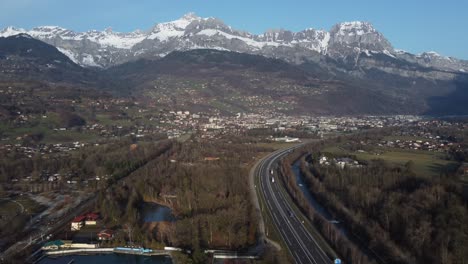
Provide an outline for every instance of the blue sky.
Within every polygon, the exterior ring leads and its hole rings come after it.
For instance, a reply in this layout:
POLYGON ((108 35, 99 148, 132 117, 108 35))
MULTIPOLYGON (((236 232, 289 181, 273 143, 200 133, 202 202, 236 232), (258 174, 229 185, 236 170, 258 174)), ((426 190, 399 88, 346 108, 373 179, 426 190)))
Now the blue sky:
POLYGON ((235 28, 257 33, 273 28, 282 28, 297 31, 310 27, 329 30, 335 23, 354 20, 369 21, 390 40, 394 47, 416 53, 424 51, 435 51, 447 56, 452 56, 468 60, 468 0, 391 0, 352 0, 333 1, 297 0, 281 1, 271 0, 114 0, 0 0, 0 27, 14 26, 28 29, 39 25, 56 25, 79 31, 94 29, 100 30, 110 27, 116 31, 131 31, 137 29, 149 29, 154 23, 174 20, 186 13, 193 12, 202 17, 217 17, 235 28))

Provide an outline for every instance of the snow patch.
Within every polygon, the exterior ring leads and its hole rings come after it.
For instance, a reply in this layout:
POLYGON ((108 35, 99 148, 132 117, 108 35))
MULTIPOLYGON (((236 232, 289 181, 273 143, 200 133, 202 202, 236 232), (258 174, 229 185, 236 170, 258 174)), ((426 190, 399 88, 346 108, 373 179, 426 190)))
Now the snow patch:
POLYGON ((252 39, 249 38, 232 35, 219 30, 211 29, 205 29, 197 33, 197 35, 204 35, 209 37, 218 36, 222 36, 228 39, 237 39, 242 41, 248 45, 252 47, 254 47, 260 49, 266 46, 276 46, 274 47, 283 46, 290 46, 284 44, 268 41, 269 42, 264 42, 256 41, 252 39))
POLYGON ((394 55, 387 50, 385 50, 387 49, 383 50, 383 53, 388 56, 394 58, 396 58, 394 55))
POLYGON ((399 55, 403 54, 407 54, 408 52, 404 50, 398 49, 394 49, 395 53, 399 55))
POLYGON ((16 35, 23 33, 27 33, 26 30, 25 30, 21 28, 15 28, 10 26, 10 27, 5 28, 3 31, 0 31, 0 37, 8 37, 16 35))
POLYGON ((156 24, 153 29, 153 32, 170 31, 175 31, 173 30, 180 31, 185 31, 186 27, 191 23, 194 21, 199 20, 205 20, 209 18, 201 18, 197 16, 193 13, 189 13, 178 19, 173 21, 161 23, 156 24))
POLYGON ((327 51, 329 42, 330 40, 330 36, 329 32, 324 32, 324 36, 322 40, 321 39, 320 43, 321 51, 322 49, 325 53, 327 51))
POLYGON ((118 34, 105 32, 103 35, 96 38, 95 41, 103 45, 104 46, 109 46, 122 49, 130 49, 135 45, 145 39, 145 36, 142 35, 138 36, 123 34, 122 35, 118 34))
POLYGON ((80 64, 78 58, 77 60, 77 56, 71 51, 60 47, 57 47, 57 49, 71 60, 75 63, 78 64, 80 64))
POLYGON ((158 39, 162 42, 166 41, 171 38, 178 37, 180 37, 184 35, 184 31, 170 30, 166 30, 155 33, 153 33, 146 38, 151 40, 158 39))
POLYGON ((156 24, 153 28, 151 32, 146 38, 151 40, 156 39, 160 40, 162 42, 169 40, 170 38, 179 37, 183 36, 188 25, 197 20, 206 20, 209 18, 201 18, 197 16, 193 13, 189 13, 178 19, 173 21, 156 24))
POLYGON ((352 36, 356 35, 360 36, 362 35, 376 32, 376 31, 372 26, 372 25, 366 22, 357 21, 354 21, 350 22, 344 22, 339 24, 338 26, 338 30, 337 34, 340 35, 347 35, 352 36))
POLYGON ((438 57, 442 57, 440 54, 434 51, 429 51, 424 53, 426 54, 438 57))
POLYGON ((84 53, 86 54, 83 54, 82 63, 84 65, 92 67, 99 67, 101 68, 102 66, 96 63, 92 55, 88 54, 84 53))
POLYGON ((366 49, 362 51, 369 57, 373 56, 372 55, 370 51, 366 49))

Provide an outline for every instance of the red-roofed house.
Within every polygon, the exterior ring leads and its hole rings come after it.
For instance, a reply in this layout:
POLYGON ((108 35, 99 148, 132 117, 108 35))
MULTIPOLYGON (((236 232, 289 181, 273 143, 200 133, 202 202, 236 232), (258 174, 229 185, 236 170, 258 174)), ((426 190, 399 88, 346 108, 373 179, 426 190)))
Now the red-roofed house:
POLYGON ((99 220, 99 214, 95 213, 88 213, 86 216, 85 225, 96 225, 97 223, 98 218, 99 220))
POLYGON ((79 230, 83 227, 85 218, 87 218, 84 216, 78 216, 74 218, 71 223, 71 230, 74 231, 79 230))
POLYGON ((112 230, 108 229, 105 229, 101 231, 97 234, 98 239, 102 241, 112 240, 114 236, 114 232, 112 230))

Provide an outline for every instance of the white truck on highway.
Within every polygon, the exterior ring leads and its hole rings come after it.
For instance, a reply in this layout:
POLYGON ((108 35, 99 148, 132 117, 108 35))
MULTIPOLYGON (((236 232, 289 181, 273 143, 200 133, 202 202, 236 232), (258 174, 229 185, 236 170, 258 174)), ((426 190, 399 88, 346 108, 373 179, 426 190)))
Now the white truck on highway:
POLYGON ((275 182, 275 181, 273 177, 271 179, 272 184, 273 183, 275 182))

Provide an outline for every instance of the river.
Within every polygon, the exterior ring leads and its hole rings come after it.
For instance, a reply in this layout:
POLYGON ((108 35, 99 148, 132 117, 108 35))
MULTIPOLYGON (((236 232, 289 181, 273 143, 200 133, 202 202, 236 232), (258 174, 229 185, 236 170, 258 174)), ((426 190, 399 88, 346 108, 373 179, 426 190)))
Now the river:
POLYGON ((301 190, 305 197, 309 202, 309 204, 313 207, 315 211, 328 221, 336 225, 341 233, 348 238, 348 234, 345 228, 334 218, 332 214, 317 201, 307 187, 305 182, 304 177, 300 169, 300 164, 301 160, 299 159, 292 165, 292 169, 295 175, 298 186, 301 190))
POLYGON ((300 164, 301 160, 299 159, 293 164, 292 169, 295 175, 298 186, 301 190, 305 197, 309 202, 316 212, 318 213, 327 220, 330 221, 334 220, 333 216, 322 206, 317 201, 310 192, 306 185, 305 181, 300 169, 300 164))
POLYGON ((73 264, 98 264, 102 263, 125 264, 172 264, 172 259, 168 256, 142 256, 136 255, 118 254, 113 253, 109 254, 85 255, 70 255, 55 257, 48 257, 44 258, 37 263, 40 264, 67 264, 71 262, 71 260, 73 264))

